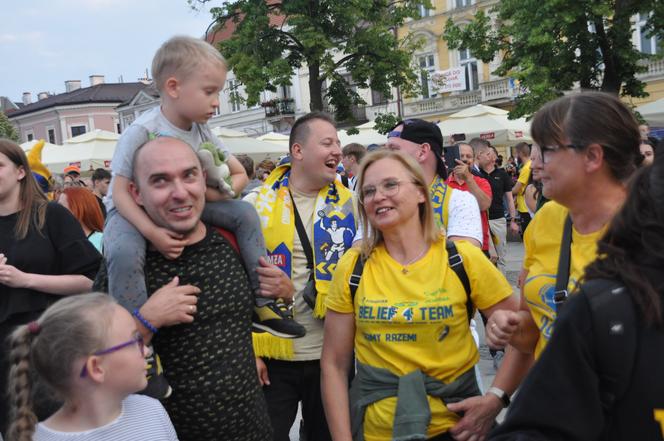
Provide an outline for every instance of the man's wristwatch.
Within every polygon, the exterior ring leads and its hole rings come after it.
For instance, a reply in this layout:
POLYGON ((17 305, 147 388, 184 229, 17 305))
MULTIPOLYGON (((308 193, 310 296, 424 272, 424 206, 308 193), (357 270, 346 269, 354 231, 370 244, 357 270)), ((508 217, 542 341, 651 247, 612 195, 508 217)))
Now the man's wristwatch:
POLYGON ((499 388, 492 386, 487 390, 487 394, 489 393, 494 395, 498 397, 501 401, 503 403, 503 407, 508 407, 511 401, 509 396, 506 392, 499 388))

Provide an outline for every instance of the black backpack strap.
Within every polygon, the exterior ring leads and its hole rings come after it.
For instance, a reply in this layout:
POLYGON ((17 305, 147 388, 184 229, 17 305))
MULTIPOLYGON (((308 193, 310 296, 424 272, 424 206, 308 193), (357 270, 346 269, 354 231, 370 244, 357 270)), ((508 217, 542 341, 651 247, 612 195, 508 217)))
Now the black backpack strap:
POLYGON ((470 297, 471 289, 470 282, 463 264, 463 257, 459 254, 456 246, 453 241, 448 239, 446 242, 446 247, 448 254, 448 262, 450 266, 462 283, 466 296, 466 308, 469 322, 474 317, 474 310, 472 301, 470 297))
POLYGON ((351 295, 351 300, 353 304, 355 299, 356 293, 360 283, 362 274, 364 268, 365 260, 361 254, 359 254, 354 266, 353 271, 351 275, 349 280, 349 284, 351 295))
POLYGON ((310 279, 313 279, 313 270, 314 266, 313 253, 310 241, 296 206, 293 198, 289 191, 290 196, 293 207, 294 216, 296 231, 300 240, 304 252, 307 260, 307 268, 311 271, 310 275, 310 279))
POLYGON ((565 220, 559 258, 554 295, 554 301, 558 314, 562 308, 563 303, 568 299, 568 288, 570 271, 571 257, 572 229, 572 221, 570 215, 568 214, 565 220))
POLYGON ((595 336, 597 364, 600 380, 600 397, 604 411, 608 414, 613 408, 615 403, 623 397, 631 383, 632 372, 637 352, 638 330, 635 306, 627 289, 615 281, 600 279, 585 282, 582 289, 587 296, 591 310, 593 331, 595 336))

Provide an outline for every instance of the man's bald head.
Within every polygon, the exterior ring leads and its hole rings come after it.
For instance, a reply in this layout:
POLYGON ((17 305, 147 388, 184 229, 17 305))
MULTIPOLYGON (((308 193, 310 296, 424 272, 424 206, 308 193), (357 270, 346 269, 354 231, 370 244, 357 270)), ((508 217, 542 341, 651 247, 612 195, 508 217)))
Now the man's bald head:
POLYGON ((190 146, 185 142, 177 138, 165 136, 162 136, 152 139, 145 143, 136 150, 133 157, 132 168, 132 181, 138 186, 137 178, 140 176, 140 169, 145 166, 146 162, 150 160, 154 154, 161 155, 168 154, 167 152, 172 149, 187 149, 198 160, 196 155, 191 146, 190 146))
POLYGON ((166 137, 161 137, 145 143, 134 155, 133 169, 134 175, 130 184, 130 191, 136 203, 144 208, 146 213, 156 225, 181 234, 188 234, 197 228, 205 202, 205 176, 197 155, 189 145, 178 139, 166 137))

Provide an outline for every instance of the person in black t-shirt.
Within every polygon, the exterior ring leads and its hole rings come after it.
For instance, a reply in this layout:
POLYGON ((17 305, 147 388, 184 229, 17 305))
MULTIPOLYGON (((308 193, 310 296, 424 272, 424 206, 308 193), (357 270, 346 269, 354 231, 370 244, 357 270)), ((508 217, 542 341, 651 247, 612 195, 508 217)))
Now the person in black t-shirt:
POLYGON ((107 214, 105 205, 103 199, 107 193, 111 178, 111 174, 108 170, 101 168, 97 168, 94 172, 91 178, 92 182, 92 189, 93 193, 96 197, 102 211, 103 216, 105 220, 107 214))
POLYGON ((496 263, 501 272, 506 273, 507 235, 508 222, 505 218, 503 202, 506 198, 509 211, 509 229, 514 234, 518 234, 519 228, 515 220, 516 212, 512 192, 512 180, 504 169, 495 167, 497 156, 488 142, 479 138, 473 138, 470 143, 476 153, 476 159, 480 172, 480 176, 489 181, 492 191, 492 201, 488 211, 489 215, 489 226, 497 257, 496 263))
MULTIPOLYGON (((67 209, 54 202, 49 203, 33 176, 25 154, 19 146, 8 140, 0 139, 0 345, 0 433, 5 433, 7 422, 7 408, 6 387, 8 363, 7 337, 16 327, 36 319, 45 309, 64 295, 78 294, 89 291, 102 257, 87 239, 79 223, 67 209)), ((55 410, 50 403, 37 403, 35 407, 40 418, 49 417, 49 412, 55 410)))

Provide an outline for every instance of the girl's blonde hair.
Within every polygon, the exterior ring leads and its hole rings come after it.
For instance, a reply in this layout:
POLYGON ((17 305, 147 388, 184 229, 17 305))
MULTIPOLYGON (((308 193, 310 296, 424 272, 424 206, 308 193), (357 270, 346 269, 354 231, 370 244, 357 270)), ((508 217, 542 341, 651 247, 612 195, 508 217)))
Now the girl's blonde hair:
POLYGON ((66 398, 71 388, 70 382, 73 377, 74 362, 104 348, 115 302, 111 296, 101 293, 90 293, 65 297, 51 306, 34 322, 19 327, 10 335, 10 366, 8 387, 9 393, 10 423, 7 434, 7 441, 31 441, 37 421, 32 405, 33 383, 31 377, 31 370, 61 399, 66 398))
MULTIPOLYGON (((419 204, 419 215, 420 223, 424 237, 427 243, 432 244, 441 238, 441 230, 436 226, 431 202, 429 192, 429 187, 425 180, 421 167, 414 159, 406 154, 392 150, 382 149, 367 154, 361 162, 358 174, 358 192, 361 194, 364 183, 366 171, 372 164, 384 159, 392 159, 400 163, 411 176, 413 184, 425 195, 425 201, 419 204)), ((368 258, 375 247, 383 243, 384 239, 382 233, 378 229, 371 227, 363 204, 359 204, 359 212, 360 218, 363 228, 363 235, 364 239, 361 247, 364 258, 368 258)))

